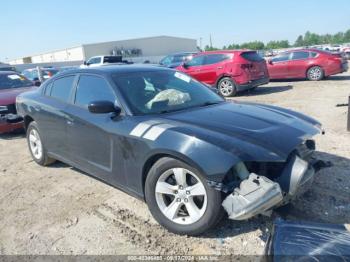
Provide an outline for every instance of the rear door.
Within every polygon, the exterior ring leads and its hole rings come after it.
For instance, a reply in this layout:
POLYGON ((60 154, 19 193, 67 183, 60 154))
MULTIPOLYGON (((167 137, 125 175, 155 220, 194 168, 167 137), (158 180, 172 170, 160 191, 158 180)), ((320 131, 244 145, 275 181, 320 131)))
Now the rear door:
POLYGON ((244 52, 239 55, 246 60, 248 62, 246 66, 245 65, 245 70, 249 70, 250 80, 255 80, 263 78, 268 77, 268 73, 265 59, 262 58, 257 52, 253 51, 248 51, 250 52, 244 52))
POLYGON ((201 71, 199 72, 202 83, 203 82, 210 85, 214 85, 219 76, 223 74, 225 69, 225 64, 227 60, 232 59, 233 54, 207 54, 209 55, 205 55, 204 64, 201 68, 201 71))
POLYGON ((69 150, 67 146, 66 123, 66 108, 71 97, 73 87, 75 83, 76 77, 75 75, 69 75, 57 79, 47 85, 44 91, 44 94, 41 99, 44 100, 33 108, 38 111, 40 119, 37 120, 39 127, 41 135, 42 134, 45 145, 49 151, 62 157, 67 158, 69 154, 69 150))
POLYGON ((290 59, 291 53, 287 52, 289 53, 283 53, 271 59, 268 65, 268 69, 269 73, 271 79, 281 79, 288 78, 289 76, 288 70, 288 66, 290 59))
POLYGON ((294 51, 296 52, 292 52, 290 61, 288 64, 288 77, 291 78, 305 78, 306 76, 306 72, 309 67, 312 63, 310 56, 310 52, 306 51, 294 51))

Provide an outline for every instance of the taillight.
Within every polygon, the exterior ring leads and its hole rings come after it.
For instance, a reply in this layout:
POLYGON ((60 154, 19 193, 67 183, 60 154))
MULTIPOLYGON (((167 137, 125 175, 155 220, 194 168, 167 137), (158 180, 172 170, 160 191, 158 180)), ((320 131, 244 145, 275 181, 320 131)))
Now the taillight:
POLYGON ((53 76, 51 72, 49 71, 48 70, 47 74, 50 78, 51 77, 53 76))

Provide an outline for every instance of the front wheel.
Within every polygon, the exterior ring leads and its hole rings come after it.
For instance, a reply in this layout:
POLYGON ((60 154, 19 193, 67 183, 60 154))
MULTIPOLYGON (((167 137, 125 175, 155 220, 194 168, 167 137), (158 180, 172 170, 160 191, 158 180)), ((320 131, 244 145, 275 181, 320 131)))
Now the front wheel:
POLYGON ((156 162, 149 172, 146 180, 145 189, 146 201, 153 216, 159 223, 170 231, 179 234, 194 235, 198 235, 206 231, 218 223, 221 217, 223 211, 221 206, 222 200, 220 192, 208 186, 205 180, 200 172, 192 167, 176 159, 165 157, 156 162))
POLYGON ((307 78, 312 81, 319 81, 323 79, 324 77, 324 72, 322 68, 318 66, 314 66, 309 69, 308 68, 307 74, 307 78))
POLYGON ((218 86, 217 87, 220 94, 224 97, 228 97, 235 96, 237 92, 237 89, 235 84, 233 80, 229 77, 224 77, 218 82, 218 86))

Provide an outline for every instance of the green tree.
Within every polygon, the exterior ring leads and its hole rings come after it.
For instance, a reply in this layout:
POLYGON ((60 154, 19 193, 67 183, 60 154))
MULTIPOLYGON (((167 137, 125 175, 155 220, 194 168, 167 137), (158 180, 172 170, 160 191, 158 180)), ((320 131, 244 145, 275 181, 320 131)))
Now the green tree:
POLYGON ((270 41, 266 44, 265 49, 273 49, 286 48, 290 47, 289 41, 287 40, 281 40, 279 41, 270 41))
POLYGON ((304 43, 304 39, 302 35, 299 35, 297 39, 294 44, 295 47, 300 47, 306 45, 304 43))
POLYGON ((263 42, 259 41, 252 41, 254 42, 249 42, 241 44, 240 47, 240 48, 245 49, 260 50, 264 49, 265 46, 263 42))

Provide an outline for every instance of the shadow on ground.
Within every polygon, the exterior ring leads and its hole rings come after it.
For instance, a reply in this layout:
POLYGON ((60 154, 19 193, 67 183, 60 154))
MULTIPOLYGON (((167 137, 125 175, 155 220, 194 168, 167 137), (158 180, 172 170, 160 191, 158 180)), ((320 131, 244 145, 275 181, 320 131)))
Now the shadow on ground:
POLYGON ((238 98, 240 96, 250 96, 265 95, 274 93, 278 93, 286 91, 293 89, 293 86, 291 85, 287 85, 283 86, 260 86, 253 90, 250 90, 242 92, 237 94, 238 98))
POLYGON ((21 129, 17 130, 16 130, 10 133, 6 133, 0 134, 0 139, 9 140, 13 140, 25 138, 25 131, 21 129))

